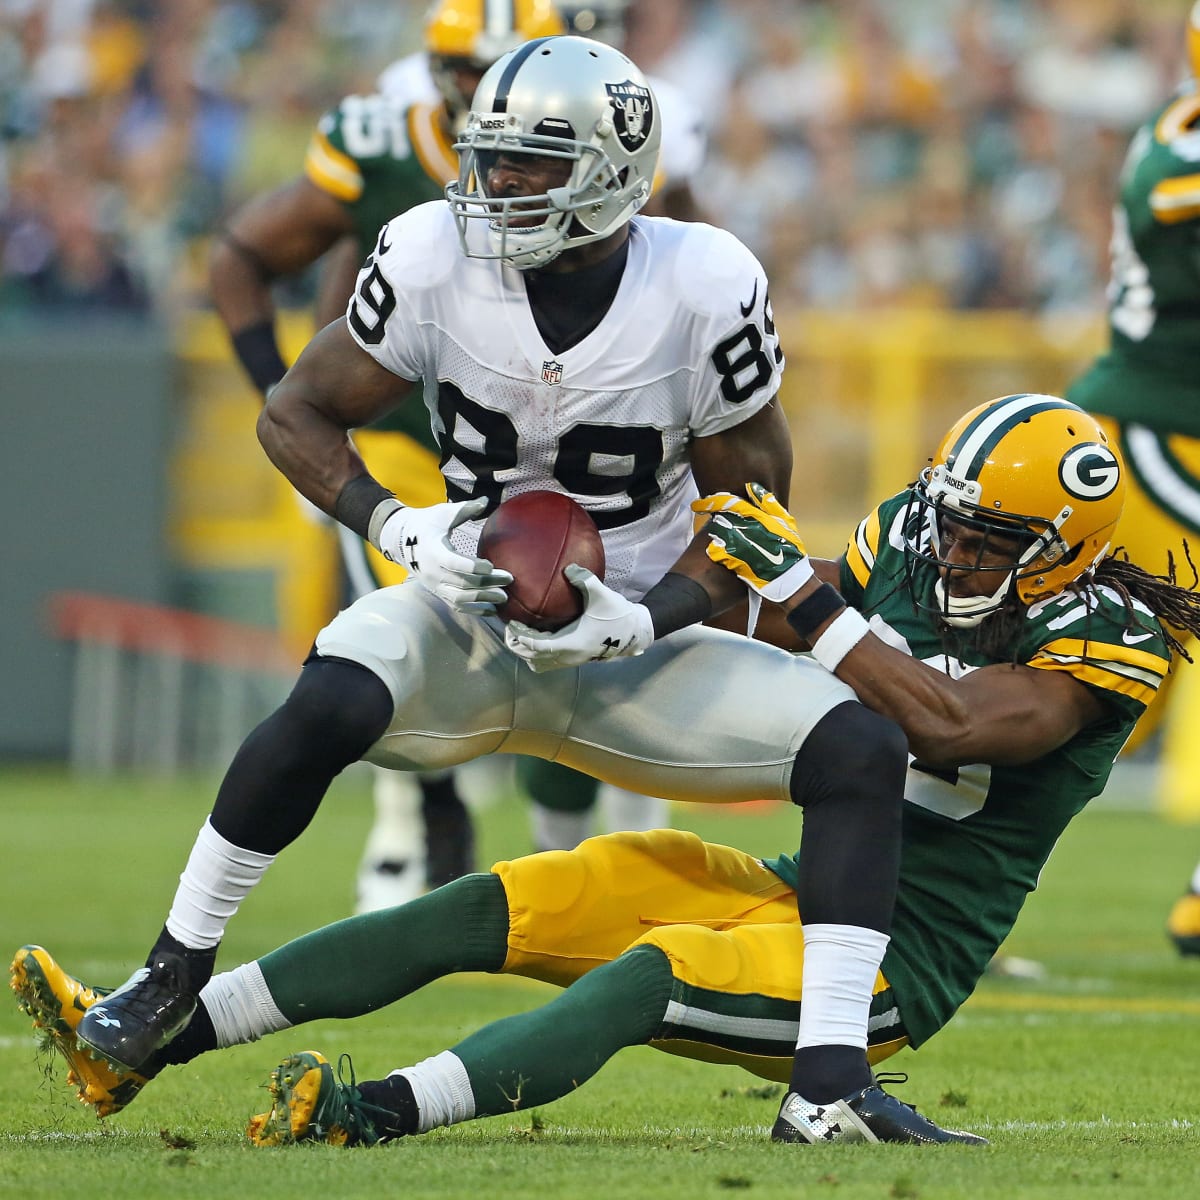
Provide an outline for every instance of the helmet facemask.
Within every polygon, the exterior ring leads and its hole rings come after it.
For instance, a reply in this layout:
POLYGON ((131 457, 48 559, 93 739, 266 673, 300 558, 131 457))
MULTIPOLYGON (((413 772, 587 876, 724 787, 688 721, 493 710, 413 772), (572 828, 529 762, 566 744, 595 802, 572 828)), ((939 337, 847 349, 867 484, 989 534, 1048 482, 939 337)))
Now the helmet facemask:
POLYGON ((1049 566, 1063 564, 1072 556, 1058 532, 1072 510, 1066 508, 1054 520, 990 511, 947 487, 944 467, 925 468, 911 492, 904 523, 904 546, 910 581, 921 564, 936 572, 932 590, 933 603, 921 602, 921 588, 911 588, 916 605, 934 613, 945 623, 955 629, 975 628, 987 617, 1017 603, 1029 603, 1031 589, 1049 566), (988 590, 964 596, 954 596, 954 578, 969 575, 987 578, 988 590), (964 530, 974 535, 970 555, 947 556, 956 530, 964 530))
MULTIPOLYGON (((480 114, 472 114, 462 138, 454 145, 461 158, 458 183, 448 186, 447 195, 458 223, 464 249, 472 257, 504 259, 520 270, 545 266, 569 246, 580 245, 608 236, 613 230, 611 221, 601 221, 599 230, 587 228, 619 199, 623 184, 608 159, 596 146, 567 137, 520 132, 520 117, 507 117, 505 131, 480 129, 480 114), (572 163, 565 184, 531 196, 489 196, 487 189, 488 174, 501 156, 522 154, 562 159, 572 163), (466 247, 467 221, 486 219, 490 252, 481 252, 477 246, 466 247)), ((483 124, 495 124, 495 118, 483 117, 483 124)))

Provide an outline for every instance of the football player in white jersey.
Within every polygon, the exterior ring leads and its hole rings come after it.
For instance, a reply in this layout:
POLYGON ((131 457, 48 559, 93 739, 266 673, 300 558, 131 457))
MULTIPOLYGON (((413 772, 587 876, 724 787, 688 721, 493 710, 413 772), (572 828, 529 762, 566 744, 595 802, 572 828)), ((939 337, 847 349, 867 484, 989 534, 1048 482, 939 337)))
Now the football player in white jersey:
MULTIPOLYGON (((482 79, 462 144, 459 180, 441 201, 407 211, 384 227, 346 314, 311 341, 265 405, 258 429, 267 453, 302 495, 409 568, 409 580, 359 599, 323 629, 290 697, 242 743, 190 854, 164 927, 143 968, 79 1020, 76 1038, 126 1079, 206 1010, 196 1010, 228 921, 280 851, 304 831, 336 774, 360 759, 408 771, 444 768, 496 751, 547 757, 638 792, 697 801, 791 800, 805 808, 798 908, 805 929, 803 1002, 793 1088, 819 1105, 871 1085, 866 1023, 896 899, 907 741, 897 724, 866 709, 829 669, 759 641, 699 624, 745 596, 740 580, 707 557, 708 534, 691 535, 691 499, 758 480, 787 495, 791 440, 776 396, 783 364, 761 266, 732 235, 705 225, 637 217, 655 172, 659 135, 655 98, 636 66, 617 50, 587 39, 560 37, 530 41, 501 58, 482 79), (494 612, 512 578, 476 554, 480 522, 503 498, 537 488, 566 492, 589 510, 600 527, 607 559, 605 582, 578 567, 566 570, 585 598, 582 617, 551 636, 499 621, 494 612), (348 434, 397 402, 397 377, 423 382, 450 500, 428 507, 406 507, 368 473, 348 434)), ((806 557, 780 581, 810 604, 804 628, 815 634, 832 620, 806 557)))
MULTIPOLYGON (((518 776, 532 803, 533 840, 538 849, 571 849, 591 833, 597 821, 606 830, 647 830, 670 825, 670 807, 665 800, 584 778, 557 765, 530 758, 518 759, 518 776)), ((466 69, 490 61, 477 54, 465 54, 468 39, 487 46, 489 19, 503 33, 508 0, 493 5, 483 0, 440 0, 431 11, 426 28, 426 50, 397 59, 381 73, 377 85, 383 94, 403 98, 405 103, 443 101, 449 113, 465 115, 471 98, 462 96, 464 76, 449 69, 456 62, 466 69)), ((707 155, 707 139, 700 114, 680 89, 663 79, 646 77, 655 97, 661 132, 660 154, 653 191, 642 212, 690 221, 703 219, 693 182, 707 155)), ((559 3, 555 6, 570 32, 622 48, 629 0, 594 0, 590 3, 559 3)))

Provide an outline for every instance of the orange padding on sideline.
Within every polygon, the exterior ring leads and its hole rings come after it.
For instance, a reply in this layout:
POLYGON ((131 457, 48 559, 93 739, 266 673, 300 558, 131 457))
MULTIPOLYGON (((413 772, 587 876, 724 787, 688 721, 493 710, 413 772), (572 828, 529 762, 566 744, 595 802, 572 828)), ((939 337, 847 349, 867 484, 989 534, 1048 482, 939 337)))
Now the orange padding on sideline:
POLYGON ((293 674, 298 665, 281 637, 273 630, 179 609, 84 592, 64 591, 49 596, 48 611, 54 634, 70 640, 111 645, 126 651, 172 656, 199 663, 223 666, 244 670, 261 670, 293 674))

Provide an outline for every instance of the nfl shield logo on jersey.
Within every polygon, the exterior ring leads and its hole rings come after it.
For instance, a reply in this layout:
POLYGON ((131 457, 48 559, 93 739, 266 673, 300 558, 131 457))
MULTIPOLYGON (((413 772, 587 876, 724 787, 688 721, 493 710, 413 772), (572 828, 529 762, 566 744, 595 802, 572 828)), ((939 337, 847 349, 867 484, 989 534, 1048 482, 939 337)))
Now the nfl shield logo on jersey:
POLYGON ((556 385, 561 383, 563 374, 563 364, 553 360, 547 360, 543 362, 541 369, 541 377, 544 382, 549 385, 556 385))
POLYGON ((619 140, 626 150, 632 153, 636 151, 650 133, 654 118, 653 105, 650 89, 626 79, 623 83, 605 85, 609 98, 614 110, 614 125, 619 140))

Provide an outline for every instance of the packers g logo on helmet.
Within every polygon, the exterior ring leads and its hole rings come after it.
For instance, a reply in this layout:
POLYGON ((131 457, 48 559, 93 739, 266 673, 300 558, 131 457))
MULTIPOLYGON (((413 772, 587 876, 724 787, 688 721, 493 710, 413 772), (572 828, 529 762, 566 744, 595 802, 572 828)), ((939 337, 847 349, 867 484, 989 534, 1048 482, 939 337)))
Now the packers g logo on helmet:
POLYGON ((1109 495, 1117 488, 1121 475, 1121 467, 1113 451, 1103 444, 1089 443, 1070 450, 1064 455, 1059 467, 1059 478, 1065 491, 1075 498, 1083 500, 1099 500, 1109 495))
POLYGON ((1026 605, 1057 593, 1092 570, 1108 550, 1124 503, 1124 470, 1117 453, 1094 418, 1067 400, 1045 394, 1018 394, 987 402, 963 416, 944 437, 930 465, 914 485, 906 527, 906 552, 912 564, 923 562, 939 569, 934 588, 939 615, 952 626, 971 627, 1001 607, 1011 591, 1026 605), (947 518, 969 526, 1010 550, 1006 566, 984 565, 982 548, 975 567, 941 557, 941 522, 947 518), (997 587, 984 595, 955 596, 945 579, 975 570, 1000 579, 997 587))

